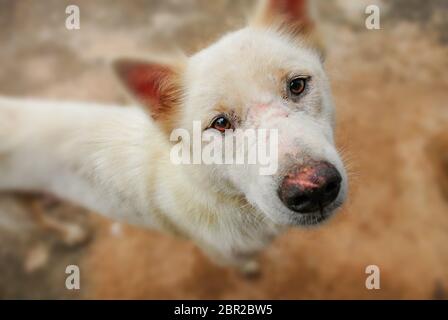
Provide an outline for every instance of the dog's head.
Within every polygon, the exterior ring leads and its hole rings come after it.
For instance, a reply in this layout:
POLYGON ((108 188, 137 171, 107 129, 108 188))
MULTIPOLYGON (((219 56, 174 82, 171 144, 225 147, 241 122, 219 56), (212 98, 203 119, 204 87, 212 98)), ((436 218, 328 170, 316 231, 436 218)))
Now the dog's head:
MULTIPOLYGON (((187 59, 184 64, 175 66, 165 64, 127 60, 117 61, 116 70, 130 91, 138 97, 161 128, 168 133, 177 128, 184 128, 193 134, 194 121, 201 121, 201 131, 216 145, 228 153, 230 146, 223 141, 230 136, 236 136, 238 131, 266 129, 266 135, 256 135, 269 145, 270 152, 278 152, 273 158, 275 170, 269 174, 261 174, 262 164, 204 164, 195 172, 220 191, 229 194, 243 194, 247 201, 276 223, 291 225, 310 225, 319 223, 328 217, 344 202, 347 191, 347 178, 343 164, 333 143, 334 109, 329 85, 323 66, 321 49, 315 35, 315 29, 305 1, 295 0, 264 0, 248 27, 225 36, 217 42, 187 59)), ((246 156, 250 148, 244 148, 245 139, 236 140, 231 152, 235 153, 242 150, 246 156)))

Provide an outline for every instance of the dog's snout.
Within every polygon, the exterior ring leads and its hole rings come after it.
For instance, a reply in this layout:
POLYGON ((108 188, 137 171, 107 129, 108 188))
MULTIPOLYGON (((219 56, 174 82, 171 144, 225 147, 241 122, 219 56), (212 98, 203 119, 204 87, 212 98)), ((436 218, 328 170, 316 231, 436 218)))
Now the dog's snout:
POLYGON ((334 201, 337 197, 340 190, 342 178, 337 169, 330 163, 323 161, 318 161, 296 167, 285 176, 278 191, 280 199, 290 209, 296 212, 304 214, 320 211, 334 201))

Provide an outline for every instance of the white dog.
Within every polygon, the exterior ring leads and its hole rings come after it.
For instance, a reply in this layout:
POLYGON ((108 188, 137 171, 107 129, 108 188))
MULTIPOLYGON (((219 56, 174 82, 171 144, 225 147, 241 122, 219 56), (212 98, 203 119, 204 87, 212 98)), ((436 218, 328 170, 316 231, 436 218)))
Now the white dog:
POLYGON ((335 148, 333 139, 334 109, 329 85, 323 66, 321 52, 306 2, 302 0, 264 0, 247 27, 227 35, 209 47, 188 58, 180 58, 174 63, 124 59, 116 62, 115 68, 121 80, 143 107, 102 106, 94 104, 53 102, 7 98, 0 98, 0 190, 44 191, 84 206, 112 218, 144 227, 154 228, 190 238, 218 263, 244 266, 280 232, 289 226, 305 226, 318 224, 326 219, 344 202, 347 191, 347 179, 343 164, 335 148), (170 159, 170 132, 177 128, 191 129, 194 120, 201 120, 203 130, 221 140, 234 129, 278 129, 279 170, 273 175, 259 175, 258 165, 174 165, 170 159))

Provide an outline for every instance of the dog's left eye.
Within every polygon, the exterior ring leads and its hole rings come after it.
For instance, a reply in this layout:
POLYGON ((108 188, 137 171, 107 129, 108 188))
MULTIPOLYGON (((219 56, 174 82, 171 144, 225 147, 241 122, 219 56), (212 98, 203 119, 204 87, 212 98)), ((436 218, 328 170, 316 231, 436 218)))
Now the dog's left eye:
POLYGON ((213 128, 221 132, 226 132, 224 131, 232 128, 232 124, 231 123, 227 118, 223 116, 218 116, 213 122, 211 126, 213 128))
POLYGON ((288 87, 289 91, 292 96, 297 96, 301 94, 305 91, 307 84, 308 77, 298 77, 291 80, 290 81, 288 85, 288 87))

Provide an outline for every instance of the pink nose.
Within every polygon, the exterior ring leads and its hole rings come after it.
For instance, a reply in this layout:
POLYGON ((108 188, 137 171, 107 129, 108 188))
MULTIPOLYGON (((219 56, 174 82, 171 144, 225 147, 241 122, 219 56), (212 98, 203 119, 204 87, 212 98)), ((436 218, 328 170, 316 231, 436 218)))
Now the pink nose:
POLYGON ((330 163, 323 161, 316 161, 304 165, 293 168, 284 178, 278 191, 279 196, 283 203, 291 210, 303 214, 315 212, 321 210, 333 202, 338 196, 342 179, 340 174, 336 168, 330 163))

